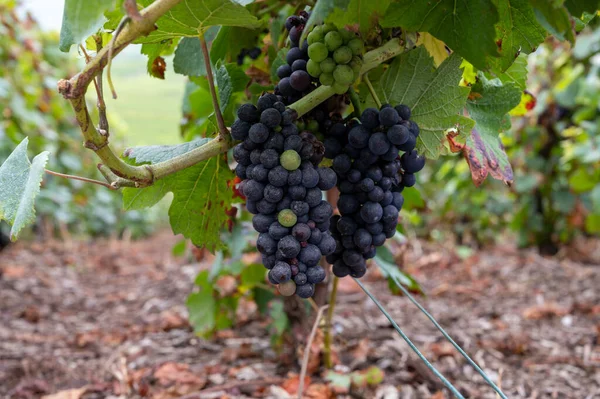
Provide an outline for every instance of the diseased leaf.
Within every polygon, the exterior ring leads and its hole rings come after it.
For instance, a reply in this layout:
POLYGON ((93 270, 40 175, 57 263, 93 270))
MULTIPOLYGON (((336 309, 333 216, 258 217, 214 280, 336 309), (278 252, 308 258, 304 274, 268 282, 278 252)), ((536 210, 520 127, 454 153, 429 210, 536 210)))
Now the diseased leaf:
POLYGON ((14 150, 0 167, 0 221, 5 220, 12 225, 10 233, 11 240, 16 240, 21 230, 27 225, 35 222, 35 199, 39 192, 45 166, 48 160, 49 152, 43 152, 39 154, 30 162, 27 156, 28 137, 26 137, 14 150))
POLYGON ((427 50, 429 54, 433 57, 435 66, 439 66, 445 59, 449 57, 449 53, 446 48, 445 43, 437 39, 433 36, 427 32, 419 33, 419 37, 417 40, 417 45, 423 45, 427 50))
POLYGON ((367 38, 369 33, 378 32, 372 28, 377 26, 380 20, 385 14, 386 10, 390 4, 390 0, 351 0, 346 8, 336 8, 333 12, 327 19, 328 22, 332 22, 339 28, 346 26, 357 26, 363 38, 367 38))
POLYGON ((495 33, 494 26, 499 19, 497 10, 491 0, 439 0, 429 1, 400 0, 390 5, 380 25, 386 27, 401 27, 411 31, 426 31, 444 42, 453 50, 465 58, 479 69, 487 69, 486 57, 497 57, 498 53, 495 41, 495 33))
POLYGON ((313 26, 323 23, 327 18, 334 10, 336 8, 347 10, 350 0, 319 0, 312 11, 310 16, 305 26, 300 42, 302 42, 310 32, 313 26))
POLYGON ((528 54, 534 51, 541 42, 546 38, 547 34, 546 30, 537 22, 534 12, 528 0, 492 0, 498 9, 500 21, 496 26, 496 42, 500 54, 500 58, 492 57, 488 57, 488 63, 494 72, 501 73, 511 66, 520 53, 528 54))
POLYGON ((412 119, 419 124, 421 132, 418 138, 418 147, 420 152, 429 158, 436 158, 443 152, 446 141, 446 130, 456 128, 463 140, 473 127, 474 121, 461 115, 469 93, 469 88, 458 85, 462 75, 460 68, 461 58, 454 54, 442 63, 438 69, 434 68, 432 59, 425 48, 421 46, 396 58, 382 77, 376 89, 381 93, 380 100, 390 104, 405 104, 412 108, 412 119))
POLYGON ((534 0, 529 0, 534 9, 534 13, 540 25, 560 40, 568 40, 573 44, 575 41, 575 37, 568 10, 567 10, 562 1, 534 0))
POLYGON ((104 12, 114 8, 115 0, 66 0, 64 5, 62 25, 60 34, 59 49, 64 52, 68 52, 72 44, 76 44, 81 42, 100 28, 105 20, 104 16, 104 12))
POLYGON ((165 78, 166 63, 163 57, 172 54, 179 40, 167 40, 160 43, 149 43, 141 45, 141 54, 147 55, 148 59, 147 66, 147 71, 150 76, 161 79, 165 78))
POLYGON ((227 64, 220 67, 216 72, 216 80, 219 91, 219 97, 221 110, 224 112, 228 105, 233 93, 243 91, 250 80, 241 68, 234 64, 227 64))
POLYGON ((476 125, 462 150, 471 170, 473 180, 476 185, 480 185, 489 174, 494 178, 509 184, 513 183, 513 173, 508 158, 500 141, 499 134, 510 128, 510 120, 507 115, 509 111, 519 104, 521 96, 521 90, 516 84, 509 82, 504 84, 498 79, 488 80, 481 73, 478 77, 478 83, 472 87, 472 91, 467 102, 467 109, 471 117, 476 121, 476 125))
MULTIPOLYGON (((195 37, 205 32, 208 27, 217 25, 226 26, 236 26, 250 28, 256 28, 260 26, 261 22, 242 6, 229 0, 183 0, 159 19, 156 23, 157 29, 145 37, 139 38, 135 43, 147 43, 160 42, 167 39, 179 37, 195 37)), ((140 2, 147 7, 153 0, 144 0, 140 2)))
MULTIPOLYGON (((194 245, 205 247, 211 251, 225 247, 219 233, 228 220, 226 210, 230 209, 233 202, 233 192, 229 186, 229 182, 234 178, 233 173, 222 156, 216 156, 191 167, 168 176, 156 182, 151 186, 139 189, 127 188, 123 190, 123 201, 125 209, 143 209, 154 205, 159 201, 169 192, 173 192, 173 200, 169 209, 170 223, 175 234, 181 234, 185 237, 190 239, 194 245)), ((154 163, 166 160, 189 151, 201 145, 211 139, 204 138, 195 141, 174 146, 156 146, 140 147, 129 150, 127 155, 138 163, 154 163)))

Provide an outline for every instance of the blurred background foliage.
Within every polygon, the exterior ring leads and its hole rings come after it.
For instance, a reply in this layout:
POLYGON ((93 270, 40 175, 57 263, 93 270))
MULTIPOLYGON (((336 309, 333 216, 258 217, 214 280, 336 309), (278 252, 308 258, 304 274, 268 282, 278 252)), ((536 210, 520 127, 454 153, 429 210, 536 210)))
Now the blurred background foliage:
MULTIPOLYGON (((43 32, 29 15, 19 16, 12 3, 0 3, 0 102, 0 164, 4 161, 19 142, 28 136, 30 154, 48 150, 51 154, 47 168, 53 171, 95 178, 102 178, 96 168, 97 160, 94 154, 82 146, 82 138, 69 103, 58 94, 56 88, 57 80, 74 75, 80 66, 80 61, 58 50, 58 34, 54 32, 43 32)), ((123 212, 120 193, 78 181, 46 175, 36 206, 38 221, 33 229, 35 234, 47 237, 70 234, 88 236, 127 234, 133 237, 140 237, 151 233, 159 220, 158 211, 144 212, 123 212)), ((111 133, 120 141, 119 123, 115 119, 111 133)))
MULTIPOLYGON (((406 190, 406 205, 403 211, 403 231, 406 235, 477 248, 505 239, 515 241, 522 247, 535 246, 544 254, 552 254, 576 237, 600 234, 600 54, 600 29, 597 18, 580 34, 575 48, 550 39, 529 57, 529 80, 527 90, 537 98, 536 106, 523 117, 514 117, 511 133, 502 138, 514 170, 515 183, 511 188, 489 178, 479 189, 473 185, 467 163, 457 155, 429 162, 416 189, 406 190)), ((69 104, 56 93, 56 80, 76 74, 83 57, 75 59, 58 51, 56 33, 43 33, 31 18, 18 18, 10 4, 0 5, 0 60, 2 64, 0 71, 0 163, 27 134, 30 138, 31 154, 46 150, 51 152, 49 168, 59 172, 99 178, 93 153, 84 149, 69 104)), ((113 77, 120 97, 118 102, 107 98, 112 133, 121 149, 125 146, 174 143, 203 133, 211 120, 211 107, 204 77, 186 83, 184 77, 173 72, 173 57, 166 55, 166 80, 152 78, 146 71, 146 57, 139 54, 139 46, 132 46, 134 51, 124 52, 113 65, 113 77)), ((39 219, 35 231, 48 234, 60 231, 94 236, 127 233, 137 237, 150 233, 167 213, 163 208, 142 212, 122 212, 120 194, 79 182, 46 176, 37 207, 39 219)), ((270 78, 262 57, 255 59, 244 57, 243 68, 264 76, 265 86, 270 78)), ((252 37, 235 49, 230 49, 230 61, 236 60, 235 54, 243 47, 263 46, 279 37, 252 37)), ((255 97, 269 87, 253 84, 245 94, 255 97)), ((231 120, 236 103, 246 99, 234 98, 225 115, 231 120)), ((281 23, 290 10, 284 9, 273 23, 281 23)), ((89 100, 95 103, 95 93, 90 89, 89 100)))

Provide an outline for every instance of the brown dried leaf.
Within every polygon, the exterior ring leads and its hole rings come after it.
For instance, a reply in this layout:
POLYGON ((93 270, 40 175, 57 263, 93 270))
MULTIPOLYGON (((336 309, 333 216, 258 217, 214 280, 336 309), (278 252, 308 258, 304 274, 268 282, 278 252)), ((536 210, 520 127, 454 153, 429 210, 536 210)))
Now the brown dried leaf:
POLYGON ((151 73, 154 77, 165 80, 166 60, 165 62, 164 58, 159 56, 153 60, 151 68, 151 73))
POLYGON ((80 399, 88 390, 87 386, 82 388, 72 389, 61 391, 53 394, 42 396, 42 399, 80 399))
MULTIPOLYGON (((299 387, 300 379, 298 374, 291 374, 289 378, 284 381, 281 386, 284 390, 290 394, 297 394, 299 387)), ((304 379, 304 388, 309 387, 311 380, 310 376, 306 375, 304 379)))
POLYGON ((196 389, 202 389, 206 384, 206 378, 189 370, 189 365, 181 363, 167 362, 162 365, 154 372, 154 376, 158 381, 159 384, 164 386, 177 385, 192 385, 196 389))
POLYGON ((544 319, 542 318, 560 317, 568 314, 569 310, 554 303, 545 303, 545 304, 533 306, 528 308, 523 311, 523 317, 527 319, 535 320, 544 319))

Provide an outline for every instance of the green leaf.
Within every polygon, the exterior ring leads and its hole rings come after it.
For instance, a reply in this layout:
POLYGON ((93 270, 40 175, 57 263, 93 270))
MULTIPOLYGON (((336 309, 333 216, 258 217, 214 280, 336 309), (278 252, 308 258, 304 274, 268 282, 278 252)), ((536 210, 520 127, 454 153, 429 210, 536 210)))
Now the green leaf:
POLYGON ((472 86, 472 90, 467 103, 467 110, 476 123, 475 129, 467 140, 463 150, 469 164, 474 182, 477 186, 487 177, 488 173, 493 177, 511 184, 513 180, 513 173, 510 163, 499 138, 500 133, 510 128, 510 121, 507 114, 512 109, 519 104, 522 91, 517 85, 511 82, 504 84, 498 79, 488 80, 480 73, 476 84, 472 86))
POLYGON ((474 1, 470 0, 437 0, 429 1, 399 0, 391 5, 381 23, 385 27, 401 27, 411 31, 426 31, 443 41, 452 49, 478 68, 483 69, 487 68, 486 58, 499 56, 495 42, 495 32, 494 25, 499 21, 498 12, 491 0, 474 1))
MULTIPOLYGON (((496 75, 502 82, 506 84, 512 82, 523 91, 526 87, 528 71, 527 66, 527 55, 521 54, 509 68, 502 73, 496 75)), ((486 74, 487 78, 491 78, 490 74, 486 74)))
POLYGON ((104 12, 115 7, 115 0, 66 0, 63 11, 63 17, 60 35, 59 49, 64 52, 68 52, 72 44, 76 44, 81 42, 90 35, 96 32, 102 25, 104 21, 104 12))
POLYGON ((250 80, 250 79, 240 67, 235 64, 227 64, 220 67, 216 72, 216 80, 219 91, 219 97, 221 110, 224 112, 229 104, 231 97, 233 93, 243 91, 250 80))
POLYGON ((328 22, 333 22, 337 27, 352 26, 358 24, 359 30, 363 38, 369 37, 369 33, 377 33, 373 28, 379 25, 379 19, 383 17, 390 3, 390 0, 379 0, 375 1, 369 0, 351 0, 346 8, 336 8, 331 15, 327 18, 328 22))
POLYGON ((591 214, 586 217, 585 224, 585 228, 588 233, 592 234, 596 234, 600 233, 600 214, 591 214))
POLYGON ((388 278, 388 282, 391 290, 398 293, 397 287, 392 286, 396 283, 400 283, 412 291, 417 292, 423 292, 418 282, 411 276, 401 271, 396 263, 392 254, 386 245, 378 248, 374 259, 381 271, 384 277, 388 278))
POLYGON ((260 31, 240 27, 230 26, 222 26, 219 30, 210 48, 210 56, 212 63, 216 65, 218 61, 222 61, 226 63, 232 62, 236 60, 237 56, 243 48, 251 48, 255 46, 257 37, 260 33, 260 31))
POLYGON ((31 163, 27 156, 28 137, 26 137, 14 150, 0 167, 0 221, 5 220, 12 225, 10 233, 11 240, 16 240, 21 230, 27 225, 35 222, 35 199, 39 192, 45 166, 48 160, 49 153, 45 151, 34 157, 31 163))
POLYGON ((272 320, 272 324, 271 325, 275 331, 276 335, 281 335, 285 332, 289 325, 289 321, 286 312, 285 313, 283 302, 279 301, 272 301, 270 305, 269 314, 272 320))
POLYGON ((264 315, 268 312, 269 308, 269 304, 275 297, 274 293, 270 290, 264 288, 258 287, 253 288, 253 297, 256 304, 260 313, 264 315))
POLYGON ((534 13, 540 25, 560 40, 568 40, 572 43, 576 42, 573 29, 568 11, 564 5, 562 0, 529 0, 534 9, 534 13))
MULTIPOLYGON (((174 7, 157 21, 157 29, 145 37, 139 39, 135 42, 144 43, 159 42, 170 38, 181 37, 196 37, 205 32, 208 27, 217 25, 228 26, 236 26, 250 28, 256 28, 261 25, 260 21, 249 13, 244 7, 229 0, 182 0, 178 5, 174 7)), ((153 0, 142 0, 144 6, 149 5, 153 0)))
MULTIPOLYGON (((188 76, 206 76, 207 73, 204 58, 200 41, 197 37, 184 37, 179 43, 176 49, 173 61, 174 71, 176 73, 188 76)), ((219 32, 219 28, 215 26, 209 28, 205 34, 205 39, 207 43, 207 47, 211 43, 219 32)))
POLYGON ((600 7, 600 1, 596 0, 565 0, 564 4, 570 13, 572 15, 577 18, 581 19, 585 11, 586 13, 594 14, 600 7))
POLYGON ((199 292, 190 294, 187 299, 186 304, 189 314, 189 318, 195 332, 200 335, 204 335, 212 331, 216 323, 215 313, 216 315, 216 302, 213 296, 212 290, 203 290, 199 292))
POLYGON ((323 24, 327 18, 336 8, 341 9, 347 9, 349 4, 350 0, 319 0, 311 12, 311 14, 305 26, 300 42, 302 42, 310 32, 315 25, 323 24))
POLYGON ((500 20, 496 27, 496 42, 498 46, 500 54, 500 58, 488 57, 488 63, 495 72, 502 72, 511 66, 520 53, 528 54, 534 51, 541 42, 543 42, 547 35, 546 31, 537 21, 533 10, 528 0, 492 0, 498 9, 500 20))
POLYGON ((271 80, 275 82, 279 80, 279 77, 278 77, 276 72, 279 67, 283 65, 287 64, 286 59, 286 57, 288 50, 287 48, 281 48, 277 53, 277 57, 273 61, 271 67, 271 80))
MULTIPOLYGON (((190 239, 194 245, 205 247, 211 251, 226 247, 220 238, 219 232, 229 219, 225 212, 233 202, 233 193, 228 183, 235 177, 222 156, 217 156, 199 163, 190 168, 178 172, 157 181, 154 185, 139 189, 127 188, 123 190, 123 201, 125 209, 143 209, 154 205, 159 201, 169 192, 173 192, 173 199, 169 211, 170 223, 175 234, 181 234, 185 237, 190 239)), ((156 146, 140 147, 128 150, 127 156, 139 163, 149 162, 154 163, 163 161, 186 152, 210 140, 205 138, 173 146, 156 146)))
POLYGON ((252 264, 243 269, 241 275, 241 279, 242 285, 249 287, 253 287, 259 284, 264 282, 265 280, 266 271, 264 266, 260 264, 252 264))
POLYGON ((459 114, 463 109, 469 93, 469 88, 458 85, 462 75, 460 68, 461 60, 457 55, 453 55, 444 61, 438 69, 434 68, 432 59, 425 47, 421 46, 396 58, 389 68, 382 76, 376 89, 382 94, 381 101, 391 104, 405 104, 412 108, 412 119, 420 125, 421 133, 418 138, 418 147, 420 152, 430 158, 436 158, 443 152, 446 141, 446 130, 456 128, 461 136, 465 137, 474 125, 472 120, 459 114))

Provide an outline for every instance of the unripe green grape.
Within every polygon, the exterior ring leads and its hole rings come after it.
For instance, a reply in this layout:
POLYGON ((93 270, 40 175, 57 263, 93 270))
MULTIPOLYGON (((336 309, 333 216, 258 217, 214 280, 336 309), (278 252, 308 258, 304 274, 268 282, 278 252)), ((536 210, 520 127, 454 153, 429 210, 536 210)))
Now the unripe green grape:
POLYGON ((296 123, 295 123, 298 130, 299 131, 303 131, 305 127, 305 124, 303 120, 297 120, 296 123))
POLYGON ((336 66, 336 65, 335 61, 331 58, 330 57, 323 60, 320 64, 320 68, 323 74, 324 73, 332 73, 336 66))
POLYGON ((309 59, 306 66, 306 70, 310 75, 314 77, 318 77, 321 73, 320 63, 318 63, 311 59, 309 59))
POLYGON ((317 31, 316 27, 312 32, 308 34, 307 39, 309 45, 310 45, 317 42, 321 42, 323 41, 323 37, 322 33, 320 29, 317 31))
POLYGON ((325 44, 321 42, 317 42, 315 43, 314 43, 308 47, 308 52, 309 58, 319 63, 327 58, 328 54, 328 50, 325 44))
POLYGON ((317 132, 319 129, 319 124, 315 119, 311 119, 306 126, 306 130, 310 132, 317 132))
POLYGON ((297 220, 297 217, 295 213, 290 209, 284 209, 279 212, 277 217, 278 221, 282 226, 287 227, 292 227, 296 224, 297 220))
POLYGON ((353 54, 354 55, 362 55, 364 51, 364 44, 362 40, 358 38, 357 38, 350 40, 347 45, 351 50, 353 54))
POLYGON ((343 47, 340 47, 334 52, 333 57, 334 61, 339 65, 340 64, 347 64, 351 60, 353 55, 352 52, 349 47, 345 46, 341 46, 343 47))
POLYGON ((325 35, 332 31, 336 31, 337 29, 335 25, 331 23, 327 23, 327 24, 321 26, 321 28, 324 36, 325 35))
POLYGON ((330 52, 334 51, 342 45, 343 41, 342 36, 336 31, 332 31, 328 33, 327 33, 324 38, 324 42, 330 52))
POLYGON ((341 95, 347 92, 349 88, 349 85, 338 83, 336 80, 332 86, 333 89, 336 94, 341 95))
POLYGON ((286 282, 278 285, 278 290, 281 295, 286 296, 293 296, 296 290, 296 285, 294 281, 290 280, 286 282))
POLYGON ((321 84, 325 86, 331 86, 334 82, 334 78, 333 74, 324 72, 320 75, 319 79, 321 84))
POLYGON ((338 31, 342 38, 344 43, 347 43, 355 38, 356 38, 355 34, 345 29, 339 29, 338 31))
POLYGON ((286 170, 291 171, 296 170, 300 166, 301 162, 301 157, 296 151, 292 150, 286 150, 281 154, 280 159, 280 163, 286 170))
POLYGON ((349 85, 353 83, 354 79, 354 72, 350 66, 346 65, 338 65, 335 69, 333 73, 333 78, 334 76, 335 81, 341 84, 349 85))

